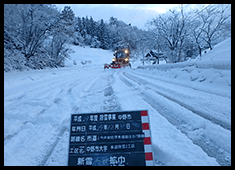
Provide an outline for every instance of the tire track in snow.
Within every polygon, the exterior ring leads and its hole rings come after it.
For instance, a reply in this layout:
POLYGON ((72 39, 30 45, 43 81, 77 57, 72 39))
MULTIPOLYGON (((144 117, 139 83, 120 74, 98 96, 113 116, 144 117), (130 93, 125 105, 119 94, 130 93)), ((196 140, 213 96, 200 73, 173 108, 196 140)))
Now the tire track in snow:
MULTIPOLYGON (((6 92, 4 88, 4 103, 7 102, 6 101, 11 103, 12 102, 16 103, 17 102, 21 102, 21 99, 26 98, 32 97, 34 98, 35 96, 42 95, 43 92, 47 92, 43 94, 48 94, 49 92, 49 96, 51 94, 51 90, 49 89, 55 88, 60 85, 64 83, 68 80, 72 78, 70 77, 72 76, 64 75, 58 77, 54 77, 52 74, 52 77, 46 79, 29 82, 27 81, 23 84, 14 86, 14 89, 7 89, 6 92), (30 96, 33 92, 34 96, 30 96), (16 91, 15 89, 22 89, 16 91), (62 81, 63 80, 65 81, 62 81)), ((8 106, 4 104, 4 108, 5 107, 8 106)))
MULTIPOLYGON (((76 102, 75 100, 71 106, 70 104, 71 112, 74 113, 78 113, 85 112, 81 110, 83 109, 80 103, 84 103, 83 102, 84 99, 89 100, 92 100, 87 102, 88 103, 93 103, 98 104, 96 108, 100 109, 95 111, 95 112, 106 111, 116 111, 120 110, 120 106, 118 102, 116 101, 112 86, 114 80, 113 77, 113 73, 109 74, 105 73, 98 76, 99 77, 89 79, 89 81, 81 83, 81 84, 85 84, 83 88, 78 84, 76 88, 74 87, 73 89, 72 87, 67 90, 67 94, 66 99, 70 98, 74 99, 76 95, 74 93, 79 91, 81 92, 78 96, 79 99, 76 102), (96 94, 99 98, 95 98, 96 94), (77 87, 80 87, 78 91, 77 87)), ((69 128, 61 128, 60 132, 56 138, 58 139, 53 143, 45 156, 44 156, 39 165, 43 166, 44 165, 50 165, 49 161, 48 161, 53 155, 61 138, 64 134, 69 128)), ((93 112, 91 106, 89 111, 86 112, 93 112)))
POLYGON ((198 115, 210 121, 215 124, 217 124, 226 129, 231 131, 231 125, 230 125, 226 122, 222 121, 215 117, 214 117, 210 114, 204 111, 199 110, 192 106, 193 105, 188 104, 186 100, 181 100, 176 97, 175 98, 172 94, 170 95, 165 92, 168 91, 173 91, 164 87, 157 85, 138 77, 124 73, 124 76, 137 82, 145 85, 149 87, 149 89, 150 89, 157 93, 174 102, 177 103, 183 107, 184 107, 189 110, 198 115), (155 86, 155 88, 150 87, 147 85, 155 86))
POLYGON ((196 129, 187 122, 178 116, 174 114, 175 110, 169 109, 172 105, 176 105, 172 108, 180 107, 178 108, 183 107, 183 110, 186 110, 190 114, 194 113, 188 108, 183 106, 176 101, 170 99, 161 93, 159 93, 154 89, 152 89, 147 86, 146 85, 145 80, 140 79, 135 77, 134 78, 127 75, 123 73, 124 77, 122 76, 119 77, 121 81, 125 83, 128 87, 135 88, 133 89, 138 90, 135 84, 138 83, 139 86, 144 85, 143 89, 139 89, 140 90, 139 95, 141 98, 149 104, 171 123, 173 125, 189 138, 195 144, 202 148, 202 149, 208 156, 216 158, 217 162, 221 165, 226 166, 230 166, 231 164, 231 154, 226 151, 226 150, 221 148, 221 146, 219 146, 212 140, 204 134, 200 134, 196 137, 192 135, 193 133, 201 129, 196 129), (158 96, 159 100, 155 100, 156 96, 158 96), (168 103, 168 107, 163 103, 168 103))
MULTIPOLYGON (((14 108, 18 108, 22 107, 22 104, 26 106, 26 105, 32 107, 33 109, 30 108, 27 112, 35 113, 34 116, 30 115, 30 120, 26 117, 27 120, 24 120, 17 130, 12 134, 8 134, 8 135, 4 137, 4 146, 11 139, 17 135, 28 126, 28 123, 35 124, 34 120, 38 120, 49 109, 55 106, 56 106, 62 102, 61 96, 63 96, 63 93, 66 87, 61 85, 62 89, 56 89, 54 86, 53 90, 52 90, 47 89, 52 87, 48 86, 48 82, 44 83, 46 84, 41 85, 37 85, 35 90, 31 89, 30 91, 36 91, 37 93, 29 98, 30 97, 18 99, 17 101, 11 101, 14 106, 14 108), (48 105, 44 103, 44 100, 47 100, 48 105), (43 90, 38 91, 37 89, 41 89, 43 90), (43 109, 38 108, 38 107, 42 107, 43 109)), ((22 116, 18 115, 13 115, 14 119, 19 118, 17 119, 21 119, 20 117, 22 116)), ((60 79, 60 81, 53 82, 57 87, 61 81, 62 79, 60 79)), ((6 110, 10 110, 7 108, 11 106, 10 105, 3 108, 6 110)), ((7 114, 8 117, 12 116, 12 114, 7 114)), ((83 81, 82 77, 80 81, 83 81)), ((69 86, 70 88, 70 83, 69 86)), ((75 86, 74 84, 73 87, 75 86)))
POLYGON ((132 72, 130 73, 134 74, 138 76, 145 77, 155 80, 156 80, 170 84, 175 84, 173 85, 181 86, 186 88, 191 89, 202 92, 207 93, 210 95, 216 95, 221 97, 225 97, 229 99, 232 97, 230 96, 229 96, 220 92, 220 93, 216 91, 212 91, 209 89, 210 90, 206 89, 203 89, 199 87, 193 87, 186 84, 180 83, 182 82, 177 82, 169 80, 164 79, 160 77, 155 77, 147 75, 144 75, 138 72, 132 72))
MULTIPOLYGON (((14 108, 10 105, 14 105, 16 109, 18 105, 24 111, 15 116, 14 119, 21 121, 21 124, 18 123, 19 128, 14 128, 18 131, 12 131, 4 137, 4 147, 6 146, 11 153, 13 151, 9 148, 16 147, 15 145, 10 147, 6 144, 9 142, 11 146, 14 142, 14 139, 18 139, 23 140, 22 134, 28 131, 32 135, 32 141, 38 138, 33 134, 43 133, 38 127, 46 125, 43 129, 44 131, 48 126, 47 135, 52 137, 47 139, 43 138, 38 139, 37 144, 43 146, 35 149, 36 156, 29 158, 32 159, 32 165, 45 165, 49 157, 52 155, 60 140, 60 139, 69 128, 69 123, 64 124, 63 122, 69 120, 69 115, 62 115, 69 113, 69 111, 74 109, 78 97, 88 91, 91 85, 89 84, 97 82, 96 75, 91 75, 88 77, 84 77, 84 73, 80 75, 76 76, 59 77, 55 80, 48 82, 40 82, 43 84, 33 84, 36 86, 31 86, 20 99, 15 102, 12 100, 4 109, 4 116, 7 109, 6 114, 9 118, 8 124, 16 126, 12 123, 11 124, 13 110, 8 110, 14 108), (52 127, 58 130, 50 132, 52 127), (31 115, 24 114, 29 112, 31 115), (31 91, 34 92, 31 95, 31 91), (22 107, 23 105, 28 107, 22 107), (61 128, 61 122, 63 120, 61 128), (9 141, 13 140, 13 143, 9 141), (46 104, 43 102, 46 101, 46 104), (31 123, 29 127, 29 123, 31 123)), ((19 151, 16 156, 24 155, 26 151, 20 150, 19 151)), ((7 156, 6 161, 10 163, 12 158, 7 156)), ((26 142, 31 144, 29 145, 35 145, 30 143, 31 138, 26 142)), ((11 94, 9 93, 10 96, 6 99, 12 99, 11 94)), ((23 141, 23 146, 21 147, 26 147, 23 141)), ((27 161, 22 163, 29 162, 27 161)))
POLYGON ((32 120, 34 118, 33 117, 37 116, 37 114, 41 115, 45 113, 45 111, 49 109, 56 104, 58 104, 62 101, 61 97, 64 91, 63 91, 65 87, 71 86, 70 81, 72 78, 73 82, 79 82, 83 81, 84 77, 81 76, 83 75, 75 76, 75 78, 72 74, 71 76, 66 75, 66 77, 62 76, 63 77, 55 77, 57 78, 46 82, 35 82, 30 84, 29 88, 24 88, 28 90, 22 90, 23 95, 20 99, 18 98, 11 98, 12 94, 7 91, 9 95, 10 96, 4 96, 4 116, 9 117, 11 120, 11 117, 13 117, 21 119, 26 116, 24 115, 21 118, 21 114, 24 114, 30 112, 30 116, 32 120), (23 112, 17 115, 14 115, 15 112, 19 112, 17 111, 20 110, 15 108, 23 108, 23 112), (6 101, 7 104, 5 104, 6 101))
MULTIPOLYGON (((76 92, 80 92, 81 93, 77 96, 84 97, 85 95, 92 87, 97 81, 100 77, 95 78, 93 77, 88 77, 90 78, 85 78, 77 84, 73 84, 73 87, 69 86, 69 88, 66 88, 67 90, 64 89, 62 90, 67 92, 65 93, 63 99, 68 99, 71 103, 71 101, 76 98, 75 97, 73 90, 77 89, 76 90, 76 92), (73 98, 71 99, 69 100, 69 98, 73 98)), ((52 145, 51 143, 51 145, 47 152, 40 161, 39 166, 43 166, 48 165, 47 163, 49 159, 54 153, 53 153, 58 144, 65 132, 69 130, 69 122, 71 121, 67 121, 67 127, 64 127, 60 128, 59 133, 56 138, 56 139, 52 145)), ((70 107, 72 112, 78 112, 79 108, 80 107, 76 106, 76 101, 74 102, 68 107, 70 107)))
POLYGON ((47 152, 43 158, 37 166, 45 166, 45 165, 49 158, 52 154, 54 150, 59 142, 61 138, 64 134, 66 131, 66 130, 68 131, 69 129, 65 127, 64 126, 61 130, 60 128, 60 131, 56 138, 55 142, 53 143, 47 151, 47 152))
POLYGON ((104 96, 105 98, 103 102, 105 105, 106 106, 101 106, 101 111, 118 111, 122 110, 121 107, 120 103, 117 100, 112 86, 114 83, 115 82, 114 75, 117 72, 114 70, 111 75, 108 75, 107 80, 107 86, 104 90, 104 96))
POLYGON ((116 99, 114 92, 113 93, 112 85, 115 80, 114 81, 113 74, 114 74, 113 70, 109 70, 107 71, 106 71, 95 80, 94 83, 90 84, 88 88, 84 91, 86 92, 79 96, 80 100, 78 101, 85 104, 81 105, 79 105, 80 111, 84 113, 89 112, 97 112, 112 111, 116 111, 120 110, 120 106, 116 99))

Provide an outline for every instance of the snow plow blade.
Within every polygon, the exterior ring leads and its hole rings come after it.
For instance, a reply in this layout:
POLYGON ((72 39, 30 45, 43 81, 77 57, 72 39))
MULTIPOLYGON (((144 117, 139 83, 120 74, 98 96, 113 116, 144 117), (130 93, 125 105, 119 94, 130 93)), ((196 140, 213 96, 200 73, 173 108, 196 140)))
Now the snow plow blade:
POLYGON ((109 64, 111 65, 105 64, 104 66, 104 70, 105 69, 113 68, 111 69, 125 68, 129 66, 130 67, 132 66, 129 64, 127 65, 123 64, 125 65, 112 64, 114 65, 109 64))

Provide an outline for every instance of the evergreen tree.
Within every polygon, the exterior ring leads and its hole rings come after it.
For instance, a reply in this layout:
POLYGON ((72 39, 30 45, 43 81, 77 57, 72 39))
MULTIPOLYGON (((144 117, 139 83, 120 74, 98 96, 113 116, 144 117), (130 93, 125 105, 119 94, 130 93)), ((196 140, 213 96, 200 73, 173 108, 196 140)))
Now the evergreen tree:
POLYGON ((83 28, 82 21, 80 17, 77 17, 77 24, 76 25, 79 32, 81 33, 81 31, 83 28))
POLYGON ((99 24, 97 31, 98 29, 98 37, 97 35, 99 42, 100 40, 100 48, 105 49, 109 49, 109 42, 108 31, 102 18, 100 24, 100 26, 99 24))
POLYGON ((63 29, 63 32, 70 36, 71 37, 73 36, 74 30, 75 19, 74 15, 75 15, 70 6, 65 6, 61 14, 60 15, 59 25, 57 26, 61 27, 58 29, 63 29))
POLYGON ((109 23, 111 26, 116 26, 117 20, 117 18, 111 17, 110 16, 109 23))
POLYGON ((61 14, 60 18, 64 20, 68 23, 72 23, 74 19, 74 17, 75 15, 70 6, 65 6, 61 14))
POLYGON ((75 45, 82 45, 84 42, 84 40, 81 34, 82 26, 82 22, 80 17, 77 17, 74 25, 74 29, 73 42, 71 42, 75 45))
POLYGON ((92 36, 90 37, 93 37, 97 35, 96 32, 96 27, 97 29, 96 22, 92 19, 94 18, 90 17, 89 22, 89 28, 90 32, 88 33, 92 36))
POLYGON ((82 23, 81 36, 84 38, 86 38, 87 30, 87 24, 84 17, 82 17, 82 23))

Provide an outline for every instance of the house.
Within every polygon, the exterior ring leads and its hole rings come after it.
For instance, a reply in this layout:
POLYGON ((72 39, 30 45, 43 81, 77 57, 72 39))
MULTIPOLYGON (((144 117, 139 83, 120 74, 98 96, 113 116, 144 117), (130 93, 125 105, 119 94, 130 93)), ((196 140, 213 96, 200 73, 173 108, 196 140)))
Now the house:
POLYGON ((153 64, 157 64, 155 63, 159 64, 160 59, 161 61, 164 60, 166 64, 167 62, 167 56, 162 52, 156 52, 152 50, 150 52, 145 55, 144 60, 145 61, 150 61, 152 65, 153 64))

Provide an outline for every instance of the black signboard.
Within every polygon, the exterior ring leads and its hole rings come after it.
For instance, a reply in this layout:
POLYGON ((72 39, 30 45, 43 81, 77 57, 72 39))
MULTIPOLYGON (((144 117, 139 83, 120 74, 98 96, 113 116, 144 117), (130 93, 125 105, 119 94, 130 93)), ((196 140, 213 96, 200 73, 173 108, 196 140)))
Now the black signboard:
POLYGON ((86 114, 71 114, 71 122, 69 144, 69 152, 68 165, 71 166, 138 166, 153 165, 153 157, 151 149, 151 142, 149 125, 148 120, 148 115, 147 111, 125 111, 121 112, 96 113, 86 114))

